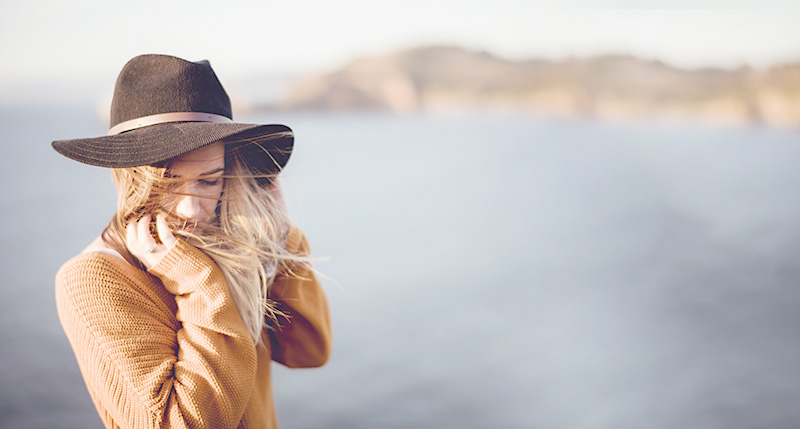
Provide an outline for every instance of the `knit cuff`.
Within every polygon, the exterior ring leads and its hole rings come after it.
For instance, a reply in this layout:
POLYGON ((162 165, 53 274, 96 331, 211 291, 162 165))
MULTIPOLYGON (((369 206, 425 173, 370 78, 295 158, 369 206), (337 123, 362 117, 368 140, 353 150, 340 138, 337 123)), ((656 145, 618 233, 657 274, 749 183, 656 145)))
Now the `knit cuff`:
POLYGON ((160 279, 167 290, 174 295, 180 295, 191 292, 196 285, 186 280, 206 277, 210 276, 212 270, 217 269, 216 265, 210 257, 184 240, 179 238, 174 246, 159 263, 147 270, 160 279))

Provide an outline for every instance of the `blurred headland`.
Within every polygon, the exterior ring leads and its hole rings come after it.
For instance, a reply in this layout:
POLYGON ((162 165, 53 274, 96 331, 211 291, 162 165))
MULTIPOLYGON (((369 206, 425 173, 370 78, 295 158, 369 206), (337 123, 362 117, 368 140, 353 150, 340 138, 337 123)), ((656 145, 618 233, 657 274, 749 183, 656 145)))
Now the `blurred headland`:
POLYGON ((377 110, 401 114, 418 113, 456 114, 477 112, 530 115, 544 117, 631 121, 644 120, 709 123, 727 125, 758 125, 795 128, 800 126, 800 61, 759 70, 745 66, 735 69, 706 68, 693 70, 677 68, 659 61, 642 59, 626 55, 610 55, 559 60, 532 59, 523 61, 510 61, 484 51, 476 51, 450 46, 429 46, 356 59, 340 70, 301 79, 293 83, 283 99, 253 106, 257 109, 333 111, 354 111, 377 110))

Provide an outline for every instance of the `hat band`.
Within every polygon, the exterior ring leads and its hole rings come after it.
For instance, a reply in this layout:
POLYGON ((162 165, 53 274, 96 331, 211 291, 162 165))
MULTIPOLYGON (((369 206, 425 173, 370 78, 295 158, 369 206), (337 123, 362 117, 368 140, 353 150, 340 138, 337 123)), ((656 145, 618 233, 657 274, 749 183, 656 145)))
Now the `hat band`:
POLYGON ((186 121, 199 122, 232 123, 232 119, 221 115, 198 112, 171 112, 146 116, 122 122, 110 128, 108 135, 113 135, 147 126, 164 123, 175 122, 182 122, 186 121))

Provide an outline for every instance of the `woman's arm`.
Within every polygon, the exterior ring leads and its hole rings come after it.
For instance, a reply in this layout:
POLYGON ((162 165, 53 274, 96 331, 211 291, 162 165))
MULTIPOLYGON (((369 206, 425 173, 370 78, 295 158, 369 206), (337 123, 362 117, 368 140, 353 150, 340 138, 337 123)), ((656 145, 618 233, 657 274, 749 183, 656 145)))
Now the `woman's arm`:
POLYGON ((253 388, 257 363, 254 342, 240 318, 220 270, 207 255, 180 239, 161 261, 149 271, 162 280, 164 290, 150 275, 115 258, 99 255, 81 255, 62 267, 56 278, 57 304, 61 322, 74 350, 89 391, 104 421, 126 427, 207 427, 224 428, 238 426, 253 388), (167 294, 173 294, 175 307, 171 308, 171 297, 167 294))
MULTIPOLYGON (((278 275, 270 289, 269 298, 277 301, 279 310, 288 315, 289 319, 281 318, 281 326, 275 328, 269 332, 272 348, 272 359, 289 367, 317 367, 323 365, 329 357, 332 343, 331 326, 327 299, 313 271, 310 267, 294 263, 291 267, 293 273, 282 273, 278 275)), ((292 227, 287 242, 287 250, 295 255, 308 256, 310 251, 308 242, 301 230, 292 227)))

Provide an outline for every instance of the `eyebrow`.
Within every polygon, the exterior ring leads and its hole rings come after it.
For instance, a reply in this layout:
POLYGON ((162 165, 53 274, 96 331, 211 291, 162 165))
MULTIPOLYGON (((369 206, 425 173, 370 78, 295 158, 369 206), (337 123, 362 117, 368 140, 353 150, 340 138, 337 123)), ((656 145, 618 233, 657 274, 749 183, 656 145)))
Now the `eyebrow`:
MULTIPOLYGON (((205 172, 198 175, 198 177, 206 176, 214 174, 226 170, 223 168, 216 168, 216 169, 205 172)), ((178 178, 182 176, 170 173, 170 177, 174 178, 178 178)))
POLYGON ((201 173, 201 176, 211 175, 225 170, 224 168, 219 168, 203 173, 201 173))

